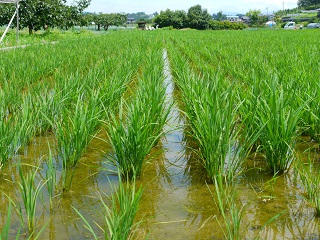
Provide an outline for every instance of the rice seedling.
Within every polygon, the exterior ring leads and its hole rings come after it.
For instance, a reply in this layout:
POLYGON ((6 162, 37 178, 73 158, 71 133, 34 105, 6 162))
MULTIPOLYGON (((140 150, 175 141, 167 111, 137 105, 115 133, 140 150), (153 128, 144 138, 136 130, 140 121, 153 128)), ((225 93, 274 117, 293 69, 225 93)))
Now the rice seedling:
POLYGON ((23 223, 25 218, 27 221, 27 228, 30 235, 34 235, 36 228, 36 212, 37 202, 40 196, 42 188, 46 184, 46 180, 45 182, 39 182, 37 186, 33 185, 35 184, 35 180, 38 168, 36 168, 36 170, 31 173, 29 172, 26 174, 23 173, 21 165, 19 163, 19 173, 21 182, 18 183, 22 201, 23 203, 23 209, 21 205, 19 205, 17 210, 20 218, 23 223), (24 218, 24 214, 25 212, 25 216, 24 218))
POLYGON ((190 124, 192 133, 189 134, 198 142, 199 148, 199 153, 202 159, 204 166, 207 170, 209 177, 213 180, 222 169, 225 175, 235 174, 240 169, 241 163, 241 159, 238 154, 240 149, 237 138, 239 134, 237 127, 237 111, 242 102, 236 105, 236 99, 233 91, 233 87, 225 87, 219 74, 211 78, 200 78, 191 73, 191 76, 185 75, 182 80, 177 80, 183 94, 183 100, 185 104, 185 114, 190 124))
POLYGON ((157 140, 151 134, 151 124, 145 119, 149 117, 144 113, 140 107, 144 107, 138 99, 136 102, 127 106, 127 116, 124 116, 122 103, 120 107, 119 118, 115 116, 111 116, 110 122, 108 122, 106 126, 108 134, 109 141, 112 146, 114 153, 109 154, 109 157, 112 162, 120 171, 123 177, 128 177, 129 181, 141 175, 142 165, 147 155, 151 150, 157 140))
POLYGON ((11 216, 12 206, 10 200, 9 203, 7 214, 7 218, 5 224, 2 226, 0 234, 0 239, 3 240, 7 240, 9 239, 9 235, 11 220, 11 216))
POLYGON ((237 205, 237 197, 235 189, 233 184, 228 183, 221 173, 214 178, 215 193, 212 192, 208 185, 207 186, 209 190, 211 196, 219 210, 224 222, 224 226, 217 220, 221 228, 226 239, 241 239, 243 238, 241 225, 243 220, 245 205, 243 205, 240 209, 237 205))
MULTIPOLYGON (((128 177, 129 180, 140 176, 143 164, 147 156, 153 147, 157 144, 159 140, 164 134, 163 126, 167 121, 171 106, 166 101, 165 89, 163 81, 164 80, 162 68, 155 68, 150 64, 147 72, 140 80, 138 84, 138 89, 136 94, 131 101, 125 102, 120 104, 119 116, 115 115, 111 115, 110 120, 106 125, 109 141, 113 148, 113 153, 109 154, 109 159, 119 168, 123 177, 128 177), (124 107, 126 111, 124 114, 124 107)), ((161 54, 159 59, 162 61, 161 54)))
POLYGON ((309 160, 307 164, 305 164, 300 160, 298 160, 296 164, 295 169, 297 171, 303 185, 306 196, 306 200, 314 207, 315 211, 315 215, 320 218, 320 188, 319 190, 320 182, 320 175, 317 171, 317 167, 311 160, 310 153, 309 151, 308 160, 309 160))
POLYGON ((57 180, 56 167, 54 163, 53 164, 53 159, 52 152, 50 146, 49 147, 49 152, 48 157, 46 163, 47 167, 46 170, 46 184, 49 195, 50 203, 50 208, 54 207, 53 206, 53 199, 55 195, 55 192, 57 188, 57 180))
POLYGON ((94 137, 97 130, 98 123, 99 110, 97 106, 98 101, 97 96, 99 95, 92 96, 86 103, 80 94, 74 107, 74 111, 70 111, 69 109, 65 109, 62 113, 62 117, 61 121, 54 123, 55 129, 55 133, 57 137, 58 143, 58 153, 59 157, 62 161, 63 173, 63 188, 66 192, 70 189, 72 181, 74 169, 77 165, 81 157, 85 151, 88 145, 94 137))
POLYGON ((9 117, 5 117, 5 114, 3 113, 3 109, 1 109, 2 111, 0 122, 0 169, 4 168, 3 167, 8 161, 16 152, 19 144, 19 140, 17 134, 17 132, 13 131, 12 130, 12 129, 14 122, 13 118, 9 117))
MULTIPOLYGON (((118 176, 119 181, 117 189, 113 184, 112 189, 113 195, 112 193, 111 197, 101 195, 100 191, 97 194, 99 199, 102 205, 103 211, 104 221, 104 225, 101 225, 95 222, 98 226, 104 233, 104 239, 121 240, 134 239, 136 229, 139 227, 140 222, 134 223, 134 219, 139 208, 139 204, 142 193, 142 188, 136 189, 136 183, 134 179, 132 182, 126 181, 122 181, 122 177, 119 171, 118 176), (103 198, 107 197, 110 201, 110 203, 103 198)), ((81 218, 84 222, 86 227, 95 239, 99 239, 93 229, 89 222, 84 217, 77 209, 73 207, 73 208, 81 218)))
POLYGON ((294 153, 295 140, 297 135, 299 122, 304 106, 296 107, 292 104, 296 97, 295 92, 296 88, 293 84, 291 91, 285 91, 283 85, 279 83, 277 77, 274 77, 270 83, 265 81, 265 88, 267 92, 261 95, 256 108, 258 109, 256 113, 256 126, 262 129, 262 131, 259 139, 266 157, 266 160, 269 167, 273 174, 280 174, 287 170, 291 165, 294 153))

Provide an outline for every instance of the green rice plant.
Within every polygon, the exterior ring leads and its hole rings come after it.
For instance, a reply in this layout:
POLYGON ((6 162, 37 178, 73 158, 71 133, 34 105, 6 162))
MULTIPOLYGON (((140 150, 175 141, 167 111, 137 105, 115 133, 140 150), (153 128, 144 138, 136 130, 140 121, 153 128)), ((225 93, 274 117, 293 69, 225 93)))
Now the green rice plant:
POLYGON ((169 113, 173 104, 166 100, 166 87, 164 84, 163 74, 158 68, 154 69, 148 69, 148 75, 141 83, 139 87, 140 90, 138 94, 140 94, 139 98, 140 98, 144 107, 145 114, 149 117, 144 120, 149 121, 151 134, 156 137, 155 145, 159 140, 165 133, 163 129, 168 120, 169 113))
POLYGON ((8 240, 9 238, 9 234, 11 222, 11 216, 12 206, 10 200, 9 203, 7 214, 7 218, 5 223, 2 227, 0 234, 0 240, 8 240))
POLYGON ((79 96, 74 106, 74 110, 65 109, 62 113, 62 120, 54 124, 55 128, 55 132, 58 142, 58 157, 62 160, 63 174, 63 188, 66 192, 70 189, 72 181, 74 169, 85 151, 88 145, 94 137, 97 131, 99 112, 97 95, 93 95, 86 103, 81 95, 79 96))
POLYGON ((163 81, 164 79, 162 69, 154 68, 151 63, 138 83, 136 94, 132 100, 120 104, 119 116, 114 114, 110 116, 111 121, 106 124, 109 141, 113 148, 113 152, 109 156, 111 160, 120 170, 123 177, 131 179, 140 176, 143 163, 153 147, 157 144, 159 140, 165 133, 164 126, 168 119, 171 106, 166 100, 166 94, 163 81), (123 113, 125 108, 126 114, 123 113))
POLYGON ((42 134, 46 132, 53 131, 53 127, 52 123, 58 121, 58 118, 61 114, 61 106, 63 106, 63 102, 60 101, 59 96, 55 89, 47 89, 44 85, 38 89, 33 89, 32 93, 33 95, 33 108, 37 109, 38 113, 35 120, 36 126, 36 134, 42 134))
POLYGON ((28 95, 23 98, 23 101, 20 107, 21 109, 20 111, 15 118, 16 126, 17 129, 19 129, 18 133, 20 145, 20 147, 25 147, 29 142, 31 138, 35 135, 37 126, 36 121, 37 117, 39 114, 39 110, 34 108, 33 105, 33 101, 32 96, 28 95))
POLYGON ((109 141, 112 146, 114 152, 109 155, 112 162, 120 171, 123 177, 127 177, 131 180, 140 176, 142 168, 142 164, 154 145, 157 139, 151 135, 151 124, 146 119, 149 117, 144 110, 142 102, 139 99, 125 108, 127 108, 127 115, 125 116, 123 112, 123 107, 121 103, 119 117, 112 115, 109 122, 106 123, 107 132, 109 141))
POLYGON ((225 86, 219 73, 213 77, 208 76, 200 77, 190 72, 190 74, 182 75, 182 79, 177 80, 179 86, 182 92, 182 100, 185 104, 185 114, 190 124, 191 130, 190 136, 193 136, 199 147, 199 153, 209 176, 213 181, 219 172, 231 178, 239 171, 242 163, 242 159, 239 154, 240 146, 238 140, 239 131, 237 128, 238 121, 237 116, 237 112, 241 102, 237 104, 233 86, 225 86))
POLYGON ((3 109, 0 109, 0 111, 2 111, 1 115, 0 124, 0 171, 3 167, 8 161, 17 151, 19 145, 19 141, 18 136, 16 131, 12 131, 14 124, 14 119, 10 117, 6 117, 4 113, 3 114, 3 109))
POLYGON ((46 184, 49 195, 50 203, 50 208, 54 207, 53 206, 53 199, 55 195, 55 191, 57 188, 57 180, 56 167, 53 161, 52 150, 51 152, 50 144, 49 147, 49 152, 48 157, 46 161, 46 166, 47 164, 46 171, 46 184))
POLYGON ((207 186, 209 190, 211 196, 219 210, 224 222, 224 228, 218 219, 218 222, 221 228, 226 239, 243 239, 241 232, 241 226, 243 219, 245 207, 244 205, 239 209, 236 202, 237 201, 236 192, 234 186, 226 181, 226 180, 221 173, 214 178, 215 194, 211 191, 208 185, 207 186))
MULTIPOLYGON (((121 173, 118 173, 119 182, 117 190, 113 184, 112 189, 113 193, 111 197, 107 197, 110 203, 104 200, 104 196, 98 192, 98 197, 102 205, 103 211, 104 221, 104 225, 100 225, 94 221, 98 226, 104 233, 104 239, 117 240, 123 240, 134 239, 136 229, 139 227, 140 222, 134 223, 134 219, 139 208, 139 204, 142 194, 142 188, 136 189, 136 183, 134 179, 132 182, 127 181, 123 182, 122 179, 121 173)), ((78 214, 84 222, 86 227, 89 231, 93 235, 94 239, 99 239, 88 221, 77 209, 73 207, 73 208, 78 214)))
POLYGON ((261 143, 263 152, 265 153, 266 160, 269 167, 273 174, 281 174, 289 168, 292 162, 293 158, 295 142, 298 132, 298 126, 301 114, 305 106, 303 105, 296 107, 292 104, 297 98, 295 92, 297 86, 293 85, 290 91, 286 90, 283 85, 279 81, 277 77, 275 77, 269 82, 265 81, 264 84, 266 92, 260 95, 259 101, 256 106, 257 110, 256 115, 256 121, 255 126, 262 129, 259 139, 261 143))
POLYGON ((320 182, 320 175, 318 172, 318 170, 312 162, 311 160, 310 153, 309 154, 309 158, 308 156, 309 161, 306 165, 300 160, 297 161, 295 166, 295 170, 297 171, 303 185, 306 196, 306 200, 314 207, 316 216, 320 218, 320 188, 319 190, 320 182))
POLYGON ((37 186, 33 185, 35 184, 35 180, 38 168, 37 168, 31 173, 29 172, 26 174, 23 173, 21 166, 19 162, 19 174, 21 182, 18 183, 22 201, 24 209, 23 207, 22 209, 21 204, 18 208, 18 214, 22 222, 23 222, 26 217, 27 223, 28 231, 30 235, 33 235, 35 231, 36 227, 36 210, 38 198, 41 196, 41 191, 46 182, 47 181, 43 182, 40 181, 37 186), (25 217, 24 216, 23 212, 25 212, 25 217))
MULTIPOLYGON (((100 84, 99 89, 100 89, 98 98, 100 101, 99 100, 99 105, 101 112, 107 114, 112 111, 117 107, 122 96, 125 91, 127 86, 130 82, 132 80, 131 78, 133 73, 131 71, 128 73, 124 72, 122 68, 118 70, 122 71, 121 74, 116 74, 109 78, 108 81, 104 81, 100 84)), ((108 115, 103 117, 103 119, 108 118, 108 115)))
POLYGON ((312 81, 312 82, 307 81, 303 84, 304 88, 302 89, 301 96, 305 99, 303 99, 306 103, 307 101, 306 108, 306 112, 305 110, 303 116, 303 120, 305 123, 306 131, 309 136, 314 140, 315 140, 320 143, 320 109, 318 105, 318 103, 320 99, 320 95, 319 93, 320 89, 320 85, 317 80, 316 82, 312 81))

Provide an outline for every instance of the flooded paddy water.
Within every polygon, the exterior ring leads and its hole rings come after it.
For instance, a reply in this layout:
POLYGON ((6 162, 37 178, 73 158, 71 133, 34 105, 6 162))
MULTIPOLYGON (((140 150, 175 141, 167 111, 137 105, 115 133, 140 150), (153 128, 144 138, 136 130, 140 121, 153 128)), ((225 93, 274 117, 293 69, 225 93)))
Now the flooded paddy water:
MULTIPOLYGON (((186 133, 187 127, 178 105, 179 95, 173 84, 169 70, 166 54, 165 55, 165 69, 168 101, 174 101, 166 128, 168 132, 157 147, 152 150, 151 154, 152 158, 144 166, 141 178, 136 182, 144 188, 139 211, 136 217, 136 222, 142 221, 138 229, 137 238, 160 239, 225 239, 223 232, 224 224, 209 190, 213 189, 213 185, 205 182, 206 174, 197 157, 188 147, 191 143, 186 133)), ((302 186, 299 177, 292 168, 286 173, 276 177, 272 177, 266 167, 262 158, 257 154, 248 159, 243 172, 237 179, 236 189, 239 200, 239 206, 243 206, 243 214, 241 232, 244 239, 320 239, 320 221, 315 215, 314 210, 305 199, 302 186), (265 226, 268 221, 279 214, 281 215, 265 226)), ((43 187, 42 196, 38 202, 36 214, 37 229, 44 228, 40 239, 92 239, 92 235, 86 229, 82 220, 73 208, 78 209, 87 219, 100 225, 103 219, 101 211, 101 204, 96 192, 104 193, 109 196, 112 192, 111 183, 116 184, 118 179, 115 173, 110 172, 110 166, 107 162, 106 155, 111 151, 111 147, 103 139, 107 139, 105 132, 101 131, 90 145, 75 171, 70 192, 63 196, 59 195, 55 197, 51 209, 48 194, 43 187)), ((13 164, 4 169, 0 185, 1 195, 1 213, 0 224, 4 226, 10 196, 13 202, 18 203, 21 199, 18 188, 19 174, 17 164, 21 161, 24 171, 35 171, 37 165, 40 169, 35 184, 44 183, 46 166, 42 162, 48 155, 49 151, 48 142, 52 146, 56 141, 53 135, 48 135, 34 138, 13 160, 13 164)), ((307 163, 309 155, 315 162, 315 166, 319 158, 319 146, 307 137, 300 139, 296 147, 297 154, 307 163)), ((16 213, 12 211, 10 234, 12 238, 19 232, 20 220, 16 213)), ((101 232, 98 226, 91 224, 96 232, 101 232)), ((57 166, 59 175, 63 166, 57 166)), ((20 239, 29 237, 21 234, 20 239)))

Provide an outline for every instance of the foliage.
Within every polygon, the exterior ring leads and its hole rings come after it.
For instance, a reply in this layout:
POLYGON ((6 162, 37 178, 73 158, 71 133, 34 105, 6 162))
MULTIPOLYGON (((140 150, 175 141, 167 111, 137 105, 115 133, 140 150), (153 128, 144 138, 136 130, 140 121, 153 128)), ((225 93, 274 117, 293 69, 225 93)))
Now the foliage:
POLYGON ((213 14, 212 16, 214 20, 215 19, 218 21, 227 20, 227 19, 226 15, 221 12, 223 11, 219 11, 217 14, 213 14))
MULTIPOLYGON (((82 13, 85 8, 89 6, 91 0, 80 0, 75 2, 75 5, 70 6, 66 5, 64 0, 27 0, 23 1, 20 1, 19 15, 20 23, 20 28, 29 28, 29 34, 31 34, 35 31, 42 29, 46 29, 56 27, 62 27, 67 29, 79 23, 81 23, 82 13)), ((14 11, 15 7, 13 4, 7 4, 4 6, 0 6, 0 27, 8 23, 14 11)))
POLYGON ((306 7, 314 5, 315 9, 317 5, 318 7, 320 3, 320 0, 298 0, 298 6, 301 7, 306 7))
POLYGON ((187 16, 185 11, 181 10, 172 11, 169 9, 165 10, 167 11, 161 11, 160 14, 153 19, 153 22, 161 28, 171 26, 176 29, 179 29, 187 27, 187 16))
POLYGON ((260 13, 261 15, 261 11, 259 10, 248 10, 250 11, 246 13, 246 16, 250 17, 251 20, 251 24, 254 26, 258 24, 259 16, 260 13))
POLYGON ((204 30, 209 28, 209 26, 208 21, 212 18, 206 9, 202 9, 201 5, 196 5, 191 7, 190 7, 187 14, 188 22, 189 27, 200 30, 204 30))
POLYGON ((100 31, 101 27, 102 27, 107 31, 110 25, 119 26, 124 25, 127 19, 126 15, 123 13, 112 13, 108 14, 100 13, 98 14, 94 14, 93 16, 93 20, 97 26, 97 30, 100 31))
MULTIPOLYGON (((138 21, 146 21, 150 19, 150 15, 149 15, 144 12, 138 12, 136 13, 128 13, 127 16, 129 18, 135 18, 133 19, 137 22, 138 21)), ((159 14, 156 12, 152 14, 155 16, 159 14)))
POLYGON ((248 27, 243 23, 239 22, 235 22, 225 21, 221 22, 214 20, 210 20, 209 23, 209 28, 213 30, 242 30, 246 28, 248 27))

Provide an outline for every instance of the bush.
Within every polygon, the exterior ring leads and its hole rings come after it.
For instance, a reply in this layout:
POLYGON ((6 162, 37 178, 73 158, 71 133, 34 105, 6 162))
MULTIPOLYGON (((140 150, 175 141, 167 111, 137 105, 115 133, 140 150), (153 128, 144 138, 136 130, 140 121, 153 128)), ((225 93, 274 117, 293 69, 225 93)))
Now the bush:
POLYGON ((221 22, 213 20, 210 20, 209 23, 209 29, 216 30, 241 30, 247 28, 247 27, 244 23, 238 22, 233 22, 225 21, 221 22))

